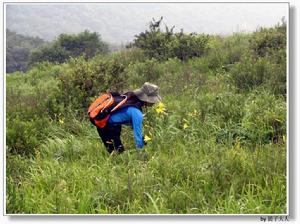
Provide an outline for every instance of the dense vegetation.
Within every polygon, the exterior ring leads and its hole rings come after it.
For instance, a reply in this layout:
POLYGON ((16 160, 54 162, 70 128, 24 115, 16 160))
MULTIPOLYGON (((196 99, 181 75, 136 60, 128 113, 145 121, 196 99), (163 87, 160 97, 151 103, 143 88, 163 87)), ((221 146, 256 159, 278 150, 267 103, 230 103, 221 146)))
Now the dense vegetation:
POLYGON ((79 213, 83 214, 100 213, 199 213, 203 214, 286 213, 286 27, 284 22, 273 28, 262 28, 251 34, 238 33, 225 37, 197 34, 171 33, 169 39, 164 39, 172 29, 161 30, 158 26, 153 29, 154 21, 146 31, 137 36, 127 50, 88 58, 83 56, 73 57, 66 63, 59 64, 45 61, 37 64, 24 75, 17 72, 6 76, 6 101, 6 163, 7 167, 6 186, 6 213, 79 213), (135 150, 131 128, 124 127, 122 137, 127 151, 120 155, 109 155, 104 148, 93 125, 87 120, 86 109, 100 91, 114 90, 125 91, 140 87, 146 80, 159 85, 163 103, 144 111, 145 115, 144 132, 150 139, 145 149, 141 151, 135 150), (187 57, 181 57, 182 52, 194 52, 187 57), (157 47, 148 47, 157 42, 157 47))

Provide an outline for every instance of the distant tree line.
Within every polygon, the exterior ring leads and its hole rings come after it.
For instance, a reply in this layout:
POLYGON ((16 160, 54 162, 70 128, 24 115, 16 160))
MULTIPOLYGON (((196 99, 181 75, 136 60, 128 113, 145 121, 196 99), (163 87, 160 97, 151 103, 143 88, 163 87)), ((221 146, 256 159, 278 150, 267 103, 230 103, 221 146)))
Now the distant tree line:
POLYGON ((45 41, 40 38, 36 37, 31 37, 23 35, 18 34, 8 29, 6 31, 6 69, 7 73, 10 73, 16 71, 26 71, 28 67, 29 56, 31 51, 36 48, 46 43, 45 41))
POLYGON ((56 62, 61 63, 66 62, 69 58, 73 57, 77 57, 83 55, 86 59, 94 57, 97 54, 104 54, 108 52, 108 44, 102 41, 100 35, 95 32, 90 32, 86 30, 86 31, 80 33, 76 35, 72 34, 62 34, 53 42, 51 44, 45 45, 32 51, 29 61, 30 65, 38 62, 45 61, 56 62))
MULTIPOLYGON (((180 32, 174 32, 174 26, 170 28, 166 25, 164 29, 161 28, 163 17, 158 20, 153 19, 150 23, 148 29, 135 36, 135 39, 125 48, 137 48, 141 50, 144 57, 150 60, 154 59, 160 62, 172 58, 176 58, 182 61, 187 61, 193 58, 206 57, 207 64, 209 69, 214 69, 222 67, 228 67, 239 62, 248 62, 249 65, 253 65, 258 61, 261 63, 272 61, 276 64, 283 64, 285 59, 286 31, 286 24, 284 20, 274 28, 263 28, 252 35, 241 39, 239 35, 235 35, 231 38, 226 38, 204 34, 188 33, 184 33, 182 28, 180 32), (235 44, 236 40, 240 39, 243 43, 239 45, 235 44), (242 56, 247 54, 248 58, 242 56), (219 49, 223 49, 222 53, 219 49)), ((83 56, 86 60, 100 54, 105 54, 109 52, 109 45, 102 40, 100 35, 96 32, 90 32, 87 30, 78 34, 61 34, 52 42, 46 42, 39 38, 34 38, 23 36, 7 30, 7 56, 6 60, 7 72, 22 71, 26 71, 36 63, 46 61, 58 63, 63 63, 72 58, 83 56)), ((236 71, 235 77, 238 86, 243 90, 245 85, 250 86, 263 82, 264 77, 268 77, 263 73, 253 84, 245 82, 254 72, 247 69, 243 73, 235 66, 236 71)), ((283 80, 285 75, 283 65, 282 69, 276 69, 281 72, 277 77, 283 80)), ((260 73, 261 69, 258 67, 256 72, 260 73)))
POLYGON ((7 47, 6 68, 7 74, 16 71, 27 71, 30 67, 39 62, 45 61, 61 63, 65 62, 72 57, 77 57, 83 55, 86 59, 94 57, 97 54, 104 54, 108 52, 109 48, 108 44, 103 41, 97 32, 93 32, 85 31, 78 34, 60 34, 57 39, 51 42, 46 42, 39 38, 34 38, 21 35, 15 33, 7 30, 7 47))

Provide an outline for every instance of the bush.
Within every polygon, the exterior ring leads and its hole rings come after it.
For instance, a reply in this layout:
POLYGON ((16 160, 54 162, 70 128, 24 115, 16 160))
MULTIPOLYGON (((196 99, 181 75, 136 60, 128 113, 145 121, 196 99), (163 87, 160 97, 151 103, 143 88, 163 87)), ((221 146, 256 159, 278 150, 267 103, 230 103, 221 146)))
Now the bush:
POLYGON ((29 66, 33 66, 36 63, 45 61, 62 63, 66 61, 69 57, 69 55, 67 51, 56 44, 45 44, 40 47, 32 51, 29 56, 29 66))
POLYGON ((27 156, 35 154, 36 148, 45 137, 45 129, 49 126, 49 122, 47 118, 40 118, 36 117, 34 120, 28 121, 24 120, 19 116, 12 119, 8 118, 7 121, 6 142, 10 153, 23 155, 27 156))
POLYGON ((269 62, 269 61, 262 58, 260 58, 256 61, 252 58, 248 57, 244 57, 241 62, 235 64, 232 68, 230 72, 230 77, 232 81, 237 88, 240 92, 247 91, 248 91, 254 88, 263 84, 267 77, 268 77, 272 76, 273 68, 274 70, 274 65, 269 62))
POLYGON ((207 67, 208 70, 214 70, 214 71, 221 67, 225 64, 225 60, 226 52, 223 45, 223 40, 221 37, 217 36, 215 37, 210 37, 209 39, 207 48, 208 48, 207 52, 203 58, 203 62, 207 67))
POLYGON ((254 55, 257 57, 265 57, 274 52, 278 52, 279 50, 287 48, 286 47, 286 25, 284 21, 282 24, 274 28, 262 28, 257 31, 251 36, 250 43, 250 47, 253 51, 254 55))
POLYGON ((224 38, 223 45, 223 49, 224 49, 222 53, 224 54, 225 60, 225 64, 233 64, 240 61, 244 55, 249 53, 249 43, 250 35, 241 33, 235 33, 231 36, 227 36, 229 37, 224 38))
POLYGON ((229 67, 235 63, 240 61, 245 54, 246 56, 249 52, 249 43, 248 36, 243 34, 236 34, 227 37, 215 36, 209 36, 204 53, 202 57, 191 60, 188 62, 192 61, 197 62, 198 66, 202 72, 207 72, 211 71, 215 72, 221 69, 225 69, 227 71, 229 67))
POLYGON ((281 94, 286 95, 286 72, 285 63, 276 64, 266 57, 262 58, 255 59, 250 57, 244 57, 241 61, 237 63, 231 68, 230 73, 230 78, 232 82, 237 88, 239 92, 243 92, 248 91, 260 86, 263 86, 268 89, 275 94, 281 94))
POLYGON ((282 49, 277 52, 275 52, 271 55, 265 58, 266 61, 270 61, 271 66, 270 70, 271 70, 267 75, 265 81, 265 87, 269 89, 272 93, 277 94, 275 95, 280 94, 286 96, 287 92, 287 77, 286 56, 286 49, 282 49))
POLYGON ((225 92, 223 93, 217 94, 213 100, 212 105, 210 112, 211 113, 223 119, 224 122, 232 122, 239 123, 244 114, 244 109, 243 111, 244 105, 244 101, 245 97, 241 94, 236 94, 229 92, 225 92))
POLYGON ((208 40, 208 35, 203 35, 205 34, 199 35, 198 33, 198 35, 194 33, 190 34, 177 33, 174 37, 167 45, 168 50, 169 54, 169 57, 175 57, 183 61, 186 61, 194 57, 198 57, 202 56, 206 52, 206 48, 208 40))
POLYGON ((195 57, 199 57, 204 54, 209 37, 203 34, 201 35, 193 33, 189 34, 185 34, 182 30, 180 33, 173 33, 174 26, 170 29, 166 26, 165 32, 161 31, 160 27, 163 17, 158 21, 154 21, 150 23, 149 28, 150 29, 135 36, 134 42, 127 46, 128 48, 132 47, 136 47, 144 50, 146 55, 150 58, 154 58, 160 61, 166 60, 169 58, 177 58, 181 60, 186 61, 191 58, 195 57))
POLYGON ((6 102, 7 136, 7 141, 8 151, 14 154, 27 155, 25 156, 34 155, 37 147, 47 134, 47 129, 51 120, 57 120, 57 114, 62 113, 63 109, 56 99, 60 93, 58 87, 58 82, 55 78, 60 69, 48 63, 40 63, 33 69, 29 71, 26 75, 18 74, 13 74, 7 77, 6 102))
POLYGON ((265 91, 261 90, 262 91, 255 91, 251 93, 245 104, 245 115, 242 120, 242 127, 246 129, 249 138, 254 142, 267 143, 271 141, 276 142, 280 141, 286 133, 286 105, 285 101, 283 97, 277 98, 273 95, 265 91))
POLYGON ((83 58, 85 57, 72 58, 69 63, 67 68, 61 73, 58 78, 59 80, 60 96, 58 96, 58 103, 62 104, 66 108, 77 116, 85 114, 88 107, 94 98, 99 95, 100 92, 111 91, 121 91, 126 83, 125 78, 125 70, 126 64, 124 64, 122 58, 118 54, 107 57, 96 57, 92 60, 88 61, 83 58))
POLYGON ((22 117, 22 119, 27 121, 32 119, 37 116, 40 117, 44 117, 48 115, 53 118, 57 114, 62 112, 61 105, 57 104, 56 98, 59 94, 58 81, 55 76, 61 71, 57 67, 52 65, 48 63, 40 63, 35 68, 31 70, 25 75, 21 75, 15 74, 8 77, 7 78, 6 104, 7 105, 6 110, 8 117, 13 119, 14 117, 18 116, 22 117))
POLYGON ((130 64, 126 69, 126 76, 128 77, 127 82, 130 84, 134 84, 133 87, 137 87, 142 85, 145 82, 156 82, 163 74, 162 67, 157 60, 153 58, 154 59, 148 59, 143 62, 136 62, 138 63, 130 64))

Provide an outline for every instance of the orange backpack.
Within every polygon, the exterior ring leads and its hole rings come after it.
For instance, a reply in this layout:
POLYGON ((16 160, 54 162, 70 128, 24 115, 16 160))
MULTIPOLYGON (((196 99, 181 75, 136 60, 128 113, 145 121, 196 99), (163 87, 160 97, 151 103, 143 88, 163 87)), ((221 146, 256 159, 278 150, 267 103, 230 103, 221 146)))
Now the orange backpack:
POLYGON ((112 94, 113 93, 103 93, 89 106, 88 110, 88 114, 91 122, 98 127, 101 128, 105 127, 109 119, 111 113, 115 111, 125 104, 128 98, 126 95, 118 95, 122 97, 122 100, 116 100, 112 94))

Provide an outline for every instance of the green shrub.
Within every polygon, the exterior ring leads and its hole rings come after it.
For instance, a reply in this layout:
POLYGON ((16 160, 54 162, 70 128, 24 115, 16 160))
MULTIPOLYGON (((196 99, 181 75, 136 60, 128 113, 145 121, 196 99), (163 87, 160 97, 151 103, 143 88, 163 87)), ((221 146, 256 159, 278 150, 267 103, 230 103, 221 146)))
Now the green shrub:
POLYGON ((240 142, 245 143, 249 139, 247 134, 247 130, 246 129, 242 127, 240 123, 228 122, 217 130, 216 135, 216 141, 217 143, 221 143, 231 145, 235 144, 236 142, 240 142))
POLYGON ((238 91, 243 92, 251 90, 257 87, 262 86, 266 88, 275 94, 279 94, 286 95, 286 66, 285 59, 281 60, 281 63, 278 64, 273 62, 269 57, 254 59, 250 57, 244 57, 241 61, 232 66, 230 72, 229 76, 232 83, 237 87, 238 91))
POLYGON ((216 70, 221 67, 225 64, 225 52, 226 52, 223 48, 223 40, 221 37, 215 36, 217 37, 210 37, 207 48, 208 48, 207 52, 203 58, 203 61, 206 65, 209 70, 211 69, 216 70))
POLYGON ((119 52, 113 54, 114 56, 119 58, 119 59, 126 67, 130 64, 133 64, 137 62, 142 62, 148 59, 143 50, 139 48, 131 48, 129 49, 123 50, 119 52))
POLYGON ((249 43, 250 35, 248 34, 239 33, 235 33, 231 36, 226 37, 223 41, 222 52, 224 54, 225 60, 225 65, 229 64, 233 64, 240 61, 244 55, 248 54, 249 52, 249 43))
POLYGON ((253 89, 265 83, 266 80, 272 78, 270 77, 274 76, 273 72, 276 68, 275 64, 270 63, 270 61, 265 59, 266 58, 259 58, 258 60, 254 60, 253 58, 248 57, 244 57, 241 62, 236 63, 232 68, 230 72, 230 77, 232 81, 239 91, 242 92, 248 91, 253 89))
POLYGON ((6 106, 7 144, 9 152, 22 155, 34 155, 37 147, 47 134, 47 129, 51 119, 55 119, 56 115, 63 111, 62 110, 61 105, 57 104, 56 97, 59 94, 57 82, 47 71, 51 73, 52 69, 51 64, 47 63, 41 63, 31 70, 25 75, 14 74, 8 77, 7 78, 6 106))
POLYGON ((194 72, 195 71, 196 71, 200 73, 209 73, 210 71, 210 64, 208 59, 206 58, 208 57, 200 57, 198 58, 194 58, 190 59, 187 63, 190 65, 194 72))
POLYGON ((193 34, 176 33, 174 37, 167 45, 168 50, 169 54, 169 57, 175 57, 183 61, 186 61, 194 57, 198 57, 203 56, 206 51, 207 47, 207 43, 209 39, 208 35, 201 34, 203 35, 192 33, 193 34))
POLYGON ((286 96, 287 92, 287 77, 286 56, 286 51, 285 49, 281 49, 280 51, 274 52, 265 58, 266 61, 270 61, 271 62, 270 67, 270 71, 271 72, 267 73, 264 86, 269 89, 272 93, 277 94, 275 95, 280 94, 286 96))
POLYGON ((232 122, 239 123, 244 114, 244 101, 245 97, 241 94, 237 94, 230 92, 221 92, 223 93, 209 94, 200 94, 197 98, 197 103, 201 109, 202 118, 203 122, 206 119, 204 119, 207 115, 212 116, 212 115, 217 117, 223 121, 224 122, 232 122))
POLYGON ((99 95, 99 93, 110 90, 117 91, 123 88, 125 76, 124 74, 125 66, 120 59, 120 57, 110 56, 112 57, 98 57, 90 61, 86 61, 83 57, 75 58, 71 59, 66 69, 59 76, 59 86, 61 95, 58 98, 58 102, 78 116, 78 115, 82 116, 86 111, 93 98, 99 95))
POLYGON ((286 49, 286 25, 284 21, 282 24, 274 28, 260 28, 259 30, 252 34, 250 41, 250 47, 253 51, 256 57, 264 57, 270 54, 272 54, 272 52, 277 52, 282 49, 286 49))
POLYGON ((133 42, 127 47, 136 47, 144 50, 145 54, 150 58, 154 58, 160 61, 166 60, 169 58, 177 58, 181 60, 186 61, 191 58, 195 57, 199 57, 203 55, 206 51, 206 47, 209 37, 208 35, 191 33, 192 34, 186 34, 182 31, 179 33, 173 33, 174 26, 170 29, 166 26, 164 33, 160 28, 161 23, 163 18, 157 21, 150 22, 149 29, 135 36, 136 37, 133 42))
POLYGON ((264 143, 272 141, 277 142, 282 141, 282 137, 286 135, 286 104, 284 98, 277 98, 273 95, 262 90, 260 91, 254 91, 249 97, 245 103, 245 114, 242 120, 242 126, 247 132, 249 138, 254 142, 260 142, 264 143))
POLYGON ((126 74, 128 78, 127 82, 131 84, 132 83, 134 83, 135 87, 139 87, 145 82, 156 82, 163 74, 162 67, 157 60, 153 58, 154 59, 148 59, 143 62, 139 62, 132 64, 129 65, 126 69, 126 74))
POLYGON ((46 136, 45 131, 49 124, 47 117, 41 118, 36 117, 34 120, 29 121, 23 120, 20 116, 13 118, 8 118, 6 123, 7 127, 6 134, 6 141, 8 149, 8 153, 9 152, 14 154, 27 155, 25 156, 34 155, 36 150, 40 143, 46 136))

